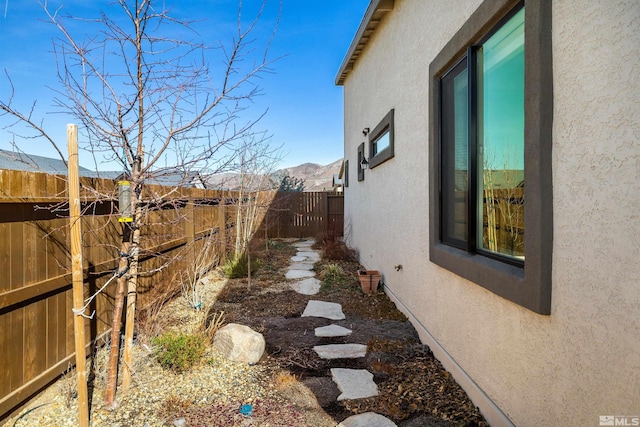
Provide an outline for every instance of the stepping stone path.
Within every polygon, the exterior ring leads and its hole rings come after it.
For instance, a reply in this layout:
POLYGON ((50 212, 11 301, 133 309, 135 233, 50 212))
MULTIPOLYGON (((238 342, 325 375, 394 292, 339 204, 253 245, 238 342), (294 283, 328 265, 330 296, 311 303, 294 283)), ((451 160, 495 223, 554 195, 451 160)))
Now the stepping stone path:
MULTIPOLYGON (((313 241, 308 240, 293 244, 298 250, 296 255, 291 258, 291 264, 285 276, 288 279, 305 279, 290 285, 292 289, 301 294, 308 295, 315 295, 320 291, 321 281, 315 278, 315 272, 312 271, 314 263, 320 260, 320 253, 312 249, 313 241)), ((373 380, 373 374, 362 369, 331 368, 332 378, 341 392, 337 400, 366 398, 378 395, 377 386, 373 380)), ((312 348, 322 359, 344 359, 366 357, 367 345, 351 343, 353 344, 339 344, 319 345, 312 348)), ((309 300, 301 317, 320 317, 332 320, 342 320, 346 318, 340 304, 315 300, 309 300)), ((395 423, 383 416, 372 412, 351 416, 341 423, 337 427, 396 427, 395 423)), ((350 335, 352 330, 338 325, 332 324, 327 326, 316 328, 314 333, 318 337, 340 337, 350 335)))
POLYGON ((306 295, 314 295, 318 293, 321 287, 321 281, 313 277, 305 279, 301 281, 290 285, 290 287, 298 293, 306 295))

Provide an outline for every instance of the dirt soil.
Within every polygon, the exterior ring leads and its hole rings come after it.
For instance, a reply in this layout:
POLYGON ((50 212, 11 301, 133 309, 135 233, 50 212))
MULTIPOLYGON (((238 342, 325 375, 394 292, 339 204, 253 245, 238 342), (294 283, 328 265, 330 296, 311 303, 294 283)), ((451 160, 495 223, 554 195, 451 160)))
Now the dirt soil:
POLYGON ((486 421, 461 388, 433 355, 428 346, 421 344, 417 332, 381 289, 373 296, 363 294, 357 279, 358 263, 352 260, 323 260, 315 264, 314 270, 323 283, 319 294, 313 296, 301 295, 289 289, 284 275, 296 248, 286 243, 278 243, 258 254, 264 265, 248 287, 246 278, 229 281, 210 310, 210 317, 224 310, 226 321, 244 324, 264 334, 267 345, 265 355, 260 362, 289 372, 314 395, 308 397, 303 388, 293 388, 291 399, 316 399, 315 406, 339 422, 354 414, 372 411, 388 417, 399 426, 487 426, 486 421), (335 367, 366 369, 373 373, 379 392, 378 396, 364 399, 336 401, 340 392, 331 378, 330 369, 335 367), (356 359, 323 360, 312 349, 313 345, 355 343, 368 344, 366 358, 356 359), (347 320, 337 321, 312 317, 300 317, 310 299, 341 303, 347 320), (331 338, 317 338, 313 329, 334 323, 353 330, 350 336, 331 338))

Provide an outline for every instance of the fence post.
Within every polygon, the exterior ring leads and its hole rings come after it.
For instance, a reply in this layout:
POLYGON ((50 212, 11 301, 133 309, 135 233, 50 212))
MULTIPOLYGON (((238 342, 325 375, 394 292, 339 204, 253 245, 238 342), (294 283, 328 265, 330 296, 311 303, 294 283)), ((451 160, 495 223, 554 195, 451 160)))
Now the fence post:
POLYGON ((75 341, 78 405, 78 421, 80 426, 85 427, 89 426, 88 405, 88 396, 85 363, 86 359, 85 348, 86 343, 83 313, 78 311, 84 306, 83 276, 80 211, 78 147, 77 134, 77 124, 68 124, 67 129, 69 160, 68 164, 69 178, 68 184, 69 188, 70 227, 71 239, 72 267, 74 331, 75 341))

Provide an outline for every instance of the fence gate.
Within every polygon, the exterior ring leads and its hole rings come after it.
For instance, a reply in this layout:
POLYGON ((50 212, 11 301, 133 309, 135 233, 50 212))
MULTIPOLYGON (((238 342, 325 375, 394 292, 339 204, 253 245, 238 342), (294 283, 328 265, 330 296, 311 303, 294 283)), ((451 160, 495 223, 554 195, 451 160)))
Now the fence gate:
POLYGON ((320 233, 334 233, 339 236, 343 236, 344 210, 344 198, 342 194, 327 192, 282 192, 277 194, 270 208, 265 226, 269 237, 296 238, 314 237, 320 233))

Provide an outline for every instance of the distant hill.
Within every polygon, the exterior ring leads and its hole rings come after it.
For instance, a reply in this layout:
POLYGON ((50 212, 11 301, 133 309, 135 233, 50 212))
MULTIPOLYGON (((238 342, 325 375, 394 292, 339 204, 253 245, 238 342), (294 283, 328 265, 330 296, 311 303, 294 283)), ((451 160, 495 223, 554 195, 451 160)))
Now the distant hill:
MULTIPOLYGON (((196 187, 203 185, 209 188, 216 188, 234 190, 240 188, 240 175, 235 173, 224 173, 205 176, 201 174, 187 173, 182 174, 172 169, 165 170, 154 170, 154 176, 149 181, 156 184, 173 186, 196 187)), ((321 165, 313 163, 305 163, 297 166, 281 169, 275 172, 274 176, 282 176, 287 175, 303 180, 305 191, 328 191, 332 189, 333 177, 339 173, 342 161, 341 159, 327 165, 321 165)), ((0 150, 0 169, 33 171, 67 175, 67 167, 62 160, 49 158, 36 155, 4 150, 0 150)), ((96 177, 110 179, 117 179, 122 175, 122 171, 95 171, 81 167, 79 171, 81 176, 96 177)))
POLYGON ((296 178, 303 179, 305 184, 305 191, 323 191, 332 189, 333 179, 334 174, 339 174, 342 161, 341 159, 324 166, 313 163, 307 163, 297 166, 283 169, 282 172, 296 178))
MULTIPOLYGON (((305 191, 327 191, 332 189, 333 179, 334 174, 338 174, 341 166, 342 160, 338 160, 328 165, 320 165, 313 163, 305 163, 301 165, 282 169, 275 172, 274 175, 287 175, 304 180, 305 191)), ((206 177, 206 182, 207 188, 219 188, 233 190, 239 188, 240 184, 239 174, 230 173, 223 173, 206 177)))

